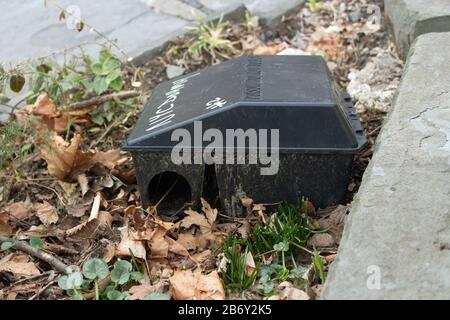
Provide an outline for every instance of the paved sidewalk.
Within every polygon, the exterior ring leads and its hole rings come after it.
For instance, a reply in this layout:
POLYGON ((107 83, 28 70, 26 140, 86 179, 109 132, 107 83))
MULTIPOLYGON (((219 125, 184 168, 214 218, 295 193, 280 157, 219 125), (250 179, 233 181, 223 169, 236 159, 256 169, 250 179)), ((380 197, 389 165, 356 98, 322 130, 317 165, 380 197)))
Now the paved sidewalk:
MULTIPOLYGON (((270 23, 279 18, 283 14, 302 4, 304 0, 154 0, 51 0, 66 9, 71 6, 80 12, 82 19, 111 39, 118 39, 118 44, 132 57, 137 56, 160 45, 175 36, 186 32, 186 26, 198 18, 218 17, 222 12, 228 12, 244 3, 252 14, 258 15, 270 23)), ((0 0, 0 63, 4 64, 15 63, 31 57, 47 54, 88 41, 96 39, 96 34, 92 33, 87 27, 81 32, 71 30, 68 26, 74 25, 69 17, 64 21, 58 21, 59 11, 49 3, 46 9, 43 0, 0 0)), ((99 50, 97 45, 87 47, 87 53, 93 53, 99 50)))

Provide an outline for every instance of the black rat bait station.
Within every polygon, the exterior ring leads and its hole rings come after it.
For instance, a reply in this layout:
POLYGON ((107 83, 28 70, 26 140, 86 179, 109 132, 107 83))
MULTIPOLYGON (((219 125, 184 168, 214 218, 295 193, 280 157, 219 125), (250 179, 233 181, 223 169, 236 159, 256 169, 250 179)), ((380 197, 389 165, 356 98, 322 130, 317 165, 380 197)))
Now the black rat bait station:
POLYGON ((202 195, 213 193, 227 214, 238 216, 244 212, 239 200, 244 196, 250 197, 257 203, 296 202, 299 197, 308 198, 315 206, 324 208, 342 201, 348 184, 354 155, 367 143, 360 123, 348 94, 338 90, 323 59, 318 56, 244 56, 185 75, 158 85, 152 93, 136 125, 123 149, 131 152, 135 167, 140 194, 145 207, 158 204, 158 213, 174 214, 182 210, 186 203, 196 203, 202 195))

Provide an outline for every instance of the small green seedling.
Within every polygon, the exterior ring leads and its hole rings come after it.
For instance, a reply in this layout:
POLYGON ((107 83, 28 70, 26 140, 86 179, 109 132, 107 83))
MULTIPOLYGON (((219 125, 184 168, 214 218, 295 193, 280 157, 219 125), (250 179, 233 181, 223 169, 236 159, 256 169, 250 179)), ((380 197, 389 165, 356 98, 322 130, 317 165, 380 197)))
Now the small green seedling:
POLYGON ((98 258, 93 258, 85 262, 82 269, 83 274, 87 279, 94 280, 95 290, 95 294, 96 300, 100 300, 100 294, 99 290, 98 281, 106 278, 109 274, 108 265, 102 260, 98 258))
POLYGON ((289 275, 289 271, 286 267, 285 253, 289 251, 289 243, 285 241, 279 243, 274 245, 273 249, 277 252, 281 253, 282 261, 282 268, 281 272, 279 272, 278 276, 281 281, 285 281, 288 279, 289 275))
POLYGON ((273 251, 275 246, 283 242, 288 242, 289 248, 288 253, 298 249, 298 246, 304 246, 309 238, 311 231, 306 211, 306 207, 302 199, 300 200, 297 206, 284 203, 279 206, 277 212, 271 215, 268 223, 258 222, 253 228, 251 236, 251 242, 253 246, 258 254, 263 254, 270 251, 273 251))
POLYGON ((241 292, 247 289, 256 281, 257 271, 256 269, 251 272, 248 272, 247 267, 247 255, 251 253, 250 245, 238 239, 235 235, 231 235, 224 240, 223 245, 223 250, 224 256, 227 260, 227 267, 220 271, 225 280, 225 287, 228 289, 236 289, 241 292))
POLYGON ((223 14, 217 22, 218 23, 211 22, 209 23, 202 19, 198 20, 198 24, 196 27, 190 28, 191 31, 194 35, 194 40, 190 46, 189 45, 188 51, 200 55, 203 51, 208 53, 215 58, 217 52, 221 50, 226 51, 233 51, 233 47, 231 41, 225 39, 225 30, 228 24, 228 23, 223 21, 223 14))
POLYGON ((14 243, 9 241, 6 241, 2 243, 0 249, 1 247, 1 251, 4 251, 14 248, 14 243))
POLYGON ((313 251, 314 255, 312 256, 312 260, 314 269, 316 276, 318 275, 322 285, 325 283, 325 279, 324 266, 322 259, 319 254, 314 245, 313 247, 313 251))
POLYGON ((32 247, 36 249, 41 249, 43 246, 43 242, 41 238, 34 236, 30 238, 29 242, 32 247))
POLYGON ((316 13, 320 11, 323 5, 323 2, 319 0, 308 0, 310 8, 312 12, 316 13))

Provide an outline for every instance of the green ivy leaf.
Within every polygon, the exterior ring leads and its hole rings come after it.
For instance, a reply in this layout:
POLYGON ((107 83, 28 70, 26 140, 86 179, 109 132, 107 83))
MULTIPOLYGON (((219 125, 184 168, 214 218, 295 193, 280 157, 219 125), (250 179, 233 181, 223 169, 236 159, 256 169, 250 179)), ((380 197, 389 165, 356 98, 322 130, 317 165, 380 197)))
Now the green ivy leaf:
POLYGON ((4 104, 9 102, 10 100, 10 98, 2 94, 0 94, 0 104, 4 104))
POLYGON ((99 95, 106 91, 108 87, 108 85, 106 81, 106 78, 102 76, 96 76, 94 80, 94 91, 99 95))
POLYGON ((83 79, 80 81, 82 85, 83 85, 86 90, 90 92, 95 91, 94 88, 94 84, 93 82, 86 79, 83 79))
POLYGON ((121 78, 121 69, 116 69, 107 74, 106 78, 106 82, 109 84, 113 81, 117 79, 117 78, 121 78))
POLYGON ((144 300, 170 300, 170 296, 168 294, 156 292, 154 292, 144 297, 144 300))
POLYGON ((3 251, 8 250, 14 247, 14 243, 9 241, 6 241, 2 243, 1 246, 1 250, 3 251))
POLYGON ((103 63, 103 62, 107 60, 107 59, 112 57, 112 53, 110 51, 106 50, 101 50, 99 54, 99 60, 102 65, 103 63))
POLYGON ((22 75, 18 74, 14 74, 16 75, 12 75, 10 79, 10 89, 15 92, 17 93, 21 91, 25 83, 25 79, 22 75))
POLYGON ((121 64, 122 64, 120 60, 114 57, 110 57, 103 62, 102 67, 102 73, 103 75, 107 75, 114 71, 114 70, 119 69, 121 68, 121 64))
POLYGON ((30 238, 29 242, 32 247, 36 249, 41 249, 43 245, 43 243, 41 239, 41 238, 34 236, 30 238))
POLYGON ((120 91, 123 87, 123 81, 122 77, 119 77, 114 80, 115 81, 110 82, 109 86, 112 90, 116 91, 120 91))
POLYGON ((21 148, 21 153, 24 154, 28 154, 31 149, 33 148, 33 144, 29 143, 28 144, 24 144, 21 148))
POLYGON ((120 285, 124 284, 128 282, 130 278, 130 274, 132 269, 132 264, 129 262, 125 260, 119 260, 114 264, 114 268, 111 273, 111 280, 116 283, 120 285))
POLYGON ((75 72, 71 72, 63 79, 72 85, 73 86, 75 86, 79 84, 83 77, 79 74, 75 72))
POLYGON ((97 279, 101 280, 105 278, 109 275, 109 272, 107 264, 102 260, 98 258, 94 258, 87 260, 84 264, 82 270, 84 276, 89 279, 94 280, 92 279, 97 279))
POLYGON ((112 290, 108 292, 107 295, 108 300, 121 300, 125 299, 128 295, 128 292, 121 292, 117 290, 112 290))
POLYGON ((97 75, 102 75, 102 64, 100 63, 95 63, 91 65, 91 69, 93 73, 94 72, 97 75))
POLYGON ((43 86, 45 78, 44 77, 41 73, 38 77, 37 77, 32 90, 35 93, 39 93, 43 86))
POLYGON ((41 64, 36 67, 36 70, 39 72, 44 73, 46 74, 52 70, 52 68, 46 64, 41 64))
POLYGON ((104 124, 105 120, 103 117, 98 114, 93 114, 95 115, 91 115, 91 121, 92 121, 99 126, 102 126, 104 124))

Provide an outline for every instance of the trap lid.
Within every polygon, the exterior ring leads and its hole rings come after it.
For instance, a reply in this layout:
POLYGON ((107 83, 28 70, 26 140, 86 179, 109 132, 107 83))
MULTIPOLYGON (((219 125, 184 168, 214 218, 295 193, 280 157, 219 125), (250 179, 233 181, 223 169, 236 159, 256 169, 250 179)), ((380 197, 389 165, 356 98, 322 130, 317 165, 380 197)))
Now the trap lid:
POLYGON ((200 121, 203 132, 211 128, 220 130, 225 138, 227 129, 279 129, 279 151, 348 152, 356 153, 366 142, 361 126, 349 98, 342 95, 336 88, 323 58, 319 56, 245 56, 212 66, 160 84, 155 88, 123 150, 168 149, 178 144, 178 140, 172 141, 171 136, 174 129, 183 128, 191 133, 193 148, 204 147, 211 143, 194 137, 194 121, 200 121))

